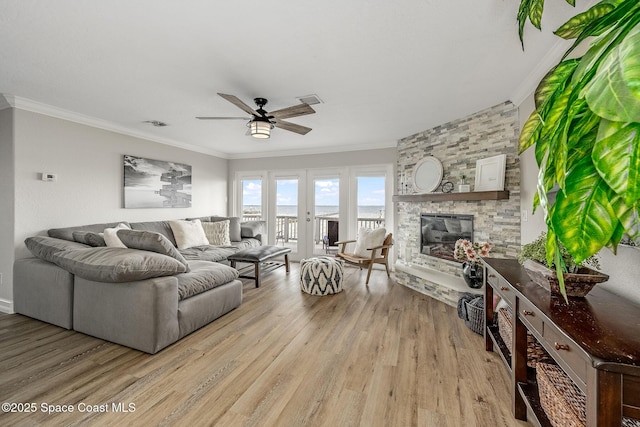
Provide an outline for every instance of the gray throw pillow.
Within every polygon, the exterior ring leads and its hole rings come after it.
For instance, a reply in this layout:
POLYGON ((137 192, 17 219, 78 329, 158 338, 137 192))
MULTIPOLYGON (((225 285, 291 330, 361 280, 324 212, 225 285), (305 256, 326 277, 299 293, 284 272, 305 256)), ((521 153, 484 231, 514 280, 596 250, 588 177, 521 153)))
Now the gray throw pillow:
POLYGON ((75 242, 85 244, 94 247, 102 247, 107 246, 103 236, 98 233, 85 231, 74 231, 72 234, 75 242))
POLYGON ((36 257, 53 263, 53 255, 60 251, 87 248, 90 246, 76 242, 45 236, 34 236, 26 239, 25 244, 31 253, 36 257))
POLYGON ((53 262, 62 268, 80 277, 89 280, 114 283, 129 282, 157 277, 173 275, 186 272, 185 265, 175 259, 168 256, 149 251, 124 248, 106 247, 90 248, 78 250, 59 251, 53 255, 53 262))
POLYGON ((157 232, 122 229, 117 231, 118 236, 125 246, 129 248, 150 251, 169 256, 175 259, 184 265, 187 272, 190 271, 188 263, 181 253, 177 249, 167 237, 157 232))

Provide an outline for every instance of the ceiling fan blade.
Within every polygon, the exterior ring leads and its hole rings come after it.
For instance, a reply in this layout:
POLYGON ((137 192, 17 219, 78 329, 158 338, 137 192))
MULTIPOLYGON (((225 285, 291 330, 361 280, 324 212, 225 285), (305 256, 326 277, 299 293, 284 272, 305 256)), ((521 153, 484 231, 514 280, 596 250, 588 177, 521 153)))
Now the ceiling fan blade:
POLYGON ((222 97, 236 106, 249 114, 256 116, 261 116, 255 110, 246 104, 234 95, 231 95, 219 93, 217 94, 222 97))
POLYGON ((308 132, 312 130, 311 128, 296 124, 288 122, 281 120, 276 120, 274 124, 276 127, 303 135, 307 134, 308 132))
POLYGON ((196 117, 196 119, 205 120, 243 120, 247 121, 251 120, 251 118, 243 117, 208 117, 204 116, 206 117, 196 117))
POLYGON ((316 113, 312 107, 305 103, 300 104, 274 111, 269 112, 269 116, 270 115, 277 119, 283 119, 316 113))

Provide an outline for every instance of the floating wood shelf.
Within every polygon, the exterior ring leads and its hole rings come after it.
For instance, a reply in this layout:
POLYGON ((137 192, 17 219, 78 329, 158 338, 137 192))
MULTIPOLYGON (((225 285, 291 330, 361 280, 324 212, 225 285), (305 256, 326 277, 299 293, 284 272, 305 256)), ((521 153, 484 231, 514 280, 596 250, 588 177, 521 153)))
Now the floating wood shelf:
POLYGON ((440 201, 469 201, 492 200, 500 200, 509 199, 509 191, 505 190, 506 191, 489 191, 467 192, 437 193, 402 195, 394 195, 392 199, 395 202, 417 202, 440 201))

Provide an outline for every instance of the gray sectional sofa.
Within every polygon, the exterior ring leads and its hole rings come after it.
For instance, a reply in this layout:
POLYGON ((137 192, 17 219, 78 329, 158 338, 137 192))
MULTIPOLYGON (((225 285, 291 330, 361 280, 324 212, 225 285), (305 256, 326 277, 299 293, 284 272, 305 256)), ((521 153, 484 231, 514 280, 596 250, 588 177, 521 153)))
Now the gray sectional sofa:
POLYGON ((242 284, 238 279, 238 272, 229 266, 226 258, 241 248, 261 246, 263 237, 264 221, 241 223, 237 218, 201 217, 202 223, 230 220, 229 233, 231 244, 220 246, 200 246, 179 250, 169 221, 96 224, 47 230, 47 236, 28 237, 24 243, 35 257, 16 260, 14 267, 14 308, 17 313, 153 354, 237 307, 242 303, 242 284), (92 241, 102 232, 123 223, 129 226, 131 230, 118 230, 117 235, 127 247, 106 247, 92 241))

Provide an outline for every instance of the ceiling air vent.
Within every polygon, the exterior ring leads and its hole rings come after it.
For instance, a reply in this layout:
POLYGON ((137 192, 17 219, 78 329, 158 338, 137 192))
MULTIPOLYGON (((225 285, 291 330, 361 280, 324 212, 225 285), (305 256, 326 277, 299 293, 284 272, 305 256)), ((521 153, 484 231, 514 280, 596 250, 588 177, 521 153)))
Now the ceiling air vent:
POLYGON ((313 105, 323 103, 323 102, 317 95, 313 94, 305 96, 299 97, 296 98, 302 103, 305 103, 309 105, 313 105))
POLYGON ((161 121, 153 120, 148 120, 143 122, 143 123, 147 123, 152 125, 156 127, 163 127, 169 125, 166 123, 161 121))

